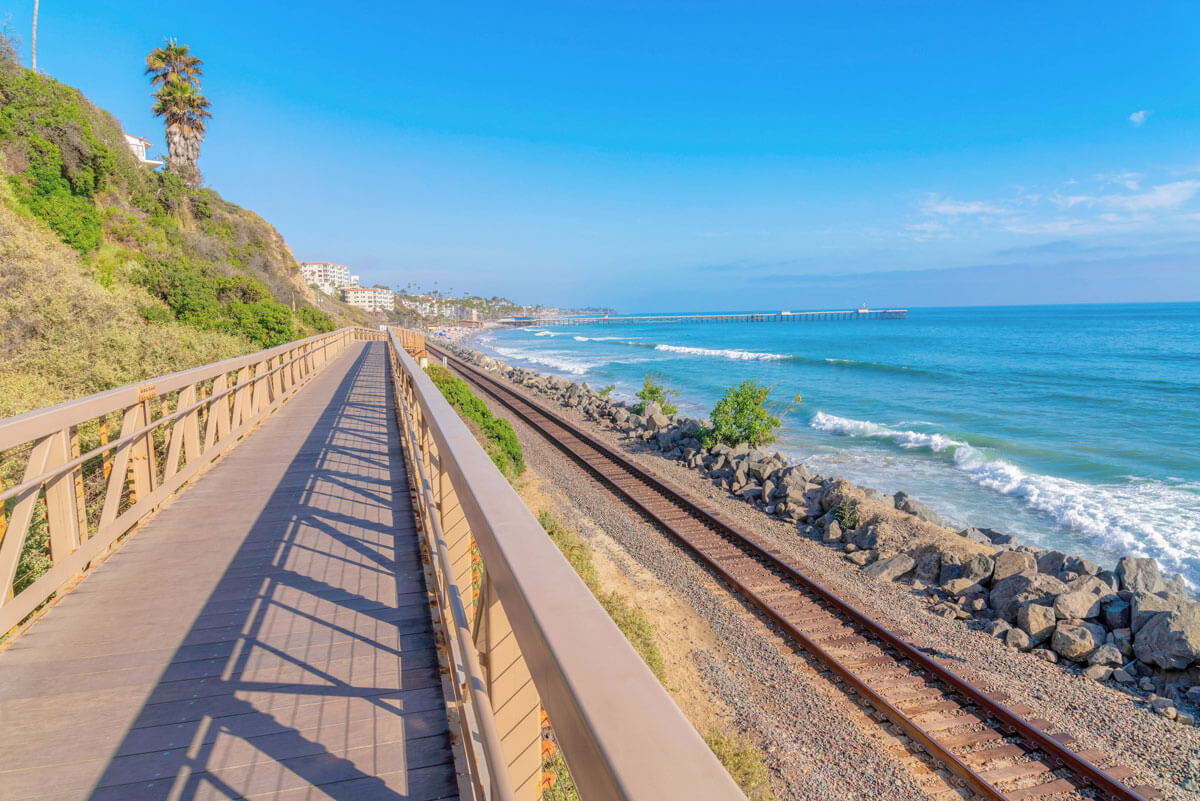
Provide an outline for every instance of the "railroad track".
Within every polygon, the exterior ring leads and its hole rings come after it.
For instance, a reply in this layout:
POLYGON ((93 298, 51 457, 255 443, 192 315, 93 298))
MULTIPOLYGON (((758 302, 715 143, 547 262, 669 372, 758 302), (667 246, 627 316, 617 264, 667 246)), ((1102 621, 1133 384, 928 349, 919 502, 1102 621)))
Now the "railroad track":
POLYGON ((1102 750, 1074 751, 1067 746, 1074 739, 1067 733, 1051 733, 1049 721, 1026 718, 1031 710, 1020 704, 1005 705, 1006 696, 977 688, 889 629, 819 585, 768 546, 731 525, 663 479, 653 475, 560 416, 448 352, 431 348, 465 379, 524 420, 671 535, 837 677, 843 688, 868 702, 878 718, 893 722, 921 749, 959 776, 977 796, 994 801, 1020 801, 1072 796, 1124 801, 1148 801, 1162 794, 1151 786, 1126 787, 1121 781, 1133 773, 1123 766, 1098 767, 1112 757, 1102 750))

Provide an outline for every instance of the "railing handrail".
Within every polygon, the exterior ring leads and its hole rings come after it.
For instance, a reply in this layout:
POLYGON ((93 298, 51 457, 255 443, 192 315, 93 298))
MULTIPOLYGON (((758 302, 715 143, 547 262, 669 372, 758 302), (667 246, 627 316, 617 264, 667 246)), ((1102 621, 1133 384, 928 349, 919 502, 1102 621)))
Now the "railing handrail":
POLYGON ((169 374, 0 420, 0 454, 10 461, 9 486, 0 486, 0 633, 11 632, 45 601, 86 572, 120 538, 227 451, 357 339, 386 339, 380 331, 357 327, 346 327, 249 354, 169 374), (41 554, 50 556, 50 565, 21 581, 26 586, 16 591, 18 570, 30 531, 35 525, 48 537, 41 554), (111 439, 107 428, 112 414, 118 416, 119 434, 111 439))
POLYGON ((449 474, 495 593, 501 603, 543 704, 553 724, 575 784, 584 799, 621 799, 639 801, 679 798, 746 800, 743 794, 644 662, 559 552, 539 523, 475 440, 475 436, 402 346, 393 330, 389 339, 402 369, 408 373, 430 435, 436 443, 440 468, 449 474))
POLYGON ((264 350, 147 379, 90 395, 34 410, 0 420, 0 452, 36 439, 73 424, 90 420, 140 399, 138 395, 151 386, 156 396, 168 393, 205 379, 260 363, 286 352, 304 347, 315 341, 360 332, 378 335, 379 331, 357 326, 347 326, 334 331, 318 334, 264 350))

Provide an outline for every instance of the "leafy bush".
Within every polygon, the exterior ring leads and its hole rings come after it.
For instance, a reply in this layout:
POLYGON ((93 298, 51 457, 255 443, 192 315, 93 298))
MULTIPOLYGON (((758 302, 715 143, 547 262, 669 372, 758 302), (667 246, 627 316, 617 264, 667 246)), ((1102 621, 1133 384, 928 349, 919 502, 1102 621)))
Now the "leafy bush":
POLYGON ((337 326, 332 319, 325 313, 319 310, 309 307, 301 307, 295 311, 296 318, 305 326, 317 333, 324 333, 334 331, 337 326))
POLYGON ((507 420, 495 417, 482 399, 473 395, 468 384, 441 365, 432 364, 425 370, 435 385, 451 405, 464 417, 476 423, 487 440, 498 448, 498 454, 492 454, 493 460, 504 473, 518 476, 525 471, 525 463, 521 446, 513 428, 507 420), (496 455, 502 456, 502 460, 498 461, 496 455))
POLYGON ((745 442, 755 447, 774 441, 774 430, 781 425, 780 420, 772 415, 765 409, 764 404, 770 392, 769 387, 759 385, 749 379, 735 387, 731 387, 711 412, 710 419, 712 426, 707 435, 708 445, 721 443, 732 446, 745 442))
POLYGON ((647 405, 652 402, 657 404, 661 407, 664 414, 675 414, 678 410, 676 406, 668 400, 668 396, 675 397, 679 395, 678 391, 669 389, 655 383, 651 375, 646 374, 643 388, 635 395, 641 400, 634 408, 635 414, 643 414, 647 405))
POLYGON ((610 384, 600 389, 597 393, 599 397, 607 399, 611 393, 615 388, 615 384, 610 384))

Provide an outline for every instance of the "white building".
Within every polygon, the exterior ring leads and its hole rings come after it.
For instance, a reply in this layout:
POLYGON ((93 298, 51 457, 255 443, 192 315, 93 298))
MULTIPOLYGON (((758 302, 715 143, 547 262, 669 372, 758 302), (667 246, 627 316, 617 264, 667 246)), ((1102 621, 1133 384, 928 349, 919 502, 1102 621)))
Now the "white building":
POLYGON ((145 154, 148 148, 152 147, 152 143, 142 138, 124 132, 125 142, 127 146, 140 163, 154 168, 162 165, 163 161, 148 159, 145 154))
POLYGON ((442 305, 435 299, 428 296, 412 295, 403 295, 398 298, 400 305, 411 310, 424 317, 436 317, 441 315, 442 311, 442 305))
POLYGON ((309 285, 315 285, 323 292, 328 295, 335 295, 339 289, 352 285, 357 282, 351 278, 346 266, 328 262, 301 262, 299 265, 302 277, 305 283, 309 285))
POLYGON ((351 305, 373 311, 390 311, 394 309, 395 296, 392 290, 384 288, 367 288, 356 286, 350 286, 342 288, 342 296, 344 301, 351 305))

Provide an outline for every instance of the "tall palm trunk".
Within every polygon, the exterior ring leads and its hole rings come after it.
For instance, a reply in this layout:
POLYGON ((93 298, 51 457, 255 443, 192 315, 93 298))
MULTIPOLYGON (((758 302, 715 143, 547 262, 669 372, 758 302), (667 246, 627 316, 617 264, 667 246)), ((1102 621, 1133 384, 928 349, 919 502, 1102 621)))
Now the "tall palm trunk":
POLYGON ((37 73, 37 36, 39 5, 39 0, 34 0, 34 6, 32 30, 31 59, 31 68, 33 72, 37 73))

